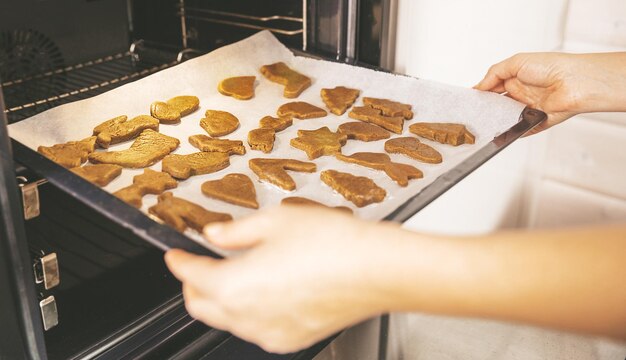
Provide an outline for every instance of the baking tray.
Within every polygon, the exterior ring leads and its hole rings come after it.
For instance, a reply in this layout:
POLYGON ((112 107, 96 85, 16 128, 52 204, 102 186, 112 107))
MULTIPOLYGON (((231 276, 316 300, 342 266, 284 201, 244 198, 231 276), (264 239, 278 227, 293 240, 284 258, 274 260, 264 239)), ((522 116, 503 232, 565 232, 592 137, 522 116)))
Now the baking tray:
MULTIPOLYGON (((213 256, 218 255, 205 249, 200 235, 192 231, 185 236, 148 218, 144 213, 125 204, 109 193, 129 184, 136 170, 124 170, 123 176, 103 191, 43 157, 33 150, 37 144, 47 145, 82 138, 94 125, 127 109, 130 116, 144 112, 150 102, 183 93, 196 94, 198 87, 209 88, 215 93, 218 79, 222 77, 248 74, 254 70, 260 83, 254 101, 263 105, 264 112, 244 112, 252 104, 213 94, 201 98, 201 104, 210 104, 210 108, 233 111, 242 121, 242 127, 230 138, 245 140, 245 134, 257 124, 260 117, 271 114, 280 104, 291 100, 281 98, 282 87, 270 83, 258 74, 259 65, 276 61, 284 61, 299 70, 314 77, 314 85, 297 99, 322 106, 318 91, 322 87, 341 85, 362 89, 362 96, 386 97, 417 105, 416 121, 427 121, 425 118, 467 123, 477 136, 477 145, 464 145, 457 148, 438 144, 433 145, 444 154, 444 165, 414 164, 425 172, 425 179, 411 182, 408 188, 400 188, 382 173, 350 164, 344 164, 331 157, 316 159, 319 171, 330 168, 371 177, 390 194, 385 202, 358 209, 351 205, 357 216, 372 220, 386 220, 403 222, 545 118, 545 114, 529 109, 504 97, 366 69, 294 56, 269 33, 260 33, 250 38, 99 96, 53 109, 11 126, 22 143, 13 141, 15 159, 50 183, 161 249, 176 247, 213 256), (168 83, 169 90, 161 90, 161 83, 168 83), (76 113, 87 119, 76 121, 76 113)), ((301 151, 289 148, 288 141, 299 128, 314 129, 325 125, 334 130, 340 123, 351 120, 345 115, 339 118, 330 115, 323 119, 294 121, 294 126, 280 133, 277 149, 270 155, 249 151, 245 158, 231 158, 233 164, 222 172, 191 178, 180 185, 173 193, 197 203, 200 183, 233 172, 243 172, 256 179, 247 167, 247 160, 252 157, 284 157, 307 160, 301 151)), ((306 196, 331 205, 348 204, 345 200, 328 189, 321 188, 317 174, 296 174, 299 189, 293 194, 286 194, 264 185, 256 185, 262 206, 276 205, 285 196, 306 196)), ((181 148, 175 153, 189 153, 193 150, 186 142, 186 136, 203 132, 196 123, 207 108, 203 107, 191 120, 185 118, 179 127, 162 126, 165 134, 181 138, 181 148), (194 123, 192 133, 184 131, 194 123)), ((383 141, 376 144, 350 141, 345 148, 346 155, 358 151, 381 151, 383 141)), ((215 206, 233 206, 214 203, 198 203, 211 210, 229 212, 238 218, 254 211, 247 208, 236 213, 215 206)), ((394 161, 415 164, 400 155, 391 155, 394 161)), ((153 196, 145 201, 144 211, 157 200, 153 196)), ((160 164, 153 168, 160 170, 160 164)))

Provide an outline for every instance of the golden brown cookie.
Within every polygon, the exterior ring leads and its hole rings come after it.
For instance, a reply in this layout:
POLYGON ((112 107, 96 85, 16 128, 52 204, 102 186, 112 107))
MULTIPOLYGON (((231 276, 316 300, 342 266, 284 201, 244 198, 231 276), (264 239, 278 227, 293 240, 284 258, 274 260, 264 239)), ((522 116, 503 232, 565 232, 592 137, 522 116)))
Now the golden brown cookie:
POLYGON ((240 76, 238 77, 233 77, 225 79, 220 82, 218 86, 218 91, 222 94, 226 96, 231 96, 237 99, 242 100, 246 100, 251 99, 254 95, 254 85, 256 77, 254 76, 240 76))
POLYGON ((71 141, 66 143, 53 145, 52 147, 39 146, 37 151, 49 159, 66 168, 73 168, 78 167, 87 160, 88 156, 95 150, 96 138, 97 137, 93 136, 79 141, 71 141))
POLYGON ((268 128, 261 128, 252 130, 248 134, 248 143, 252 150, 257 150, 261 151, 265 153, 269 153, 272 151, 275 139, 275 130, 268 128))
POLYGON ((388 176, 402 187, 407 187, 409 179, 418 179, 423 177, 422 171, 410 165, 392 162, 390 156, 382 153, 360 152, 348 156, 341 154, 336 155, 337 159, 349 163, 351 163, 370 168, 384 171, 388 176))
POLYGON ((152 165, 160 160, 177 148, 180 143, 178 139, 164 135, 153 130, 147 129, 142 132, 128 149, 120 151, 96 152, 89 155, 89 161, 94 164, 104 163, 107 164, 116 164, 126 168, 144 168, 152 165))
POLYGON ((368 106, 381 110, 383 115, 388 116, 394 117, 399 116, 403 117, 405 120, 409 120, 413 118, 412 105, 404 104, 386 99, 373 98, 367 97, 363 97, 363 103, 368 106))
POLYGON ((296 190, 296 184, 292 177, 285 170, 311 173, 316 171, 316 164, 311 162, 306 162, 289 159, 262 159, 258 158, 249 160, 249 168, 258 176, 260 180, 268 182, 288 191, 296 190))
POLYGON ((181 112, 174 107, 164 102, 156 101, 151 104, 150 108, 150 112, 151 116, 159 120, 160 123, 165 124, 175 124, 181 122, 181 112))
POLYGON ((150 194, 158 195, 167 190, 172 189, 177 187, 177 181, 168 174, 166 173, 154 171, 150 169, 145 169, 143 174, 135 176, 133 179, 133 184, 129 186, 116 191, 113 195, 133 206, 140 209, 142 205, 142 199, 145 195, 150 194))
POLYGON ((369 123, 363 122, 350 122, 339 125, 337 132, 341 134, 345 134, 349 140, 351 139, 368 142, 381 140, 390 138, 390 132, 378 126, 369 123))
POLYGON ((418 136, 444 144, 456 146, 463 144, 475 144, 475 136, 467 130, 465 126, 461 124, 447 123, 429 123, 421 122, 413 124, 409 127, 409 131, 418 136))
POLYGON ((306 152, 309 159, 314 159, 326 155, 332 155, 341 151, 341 147, 347 142, 347 135, 331 132, 328 127, 323 127, 316 130, 298 130, 298 137, 290 140, 291 146, 306 152))
POLYGON ((360 94, 360 90, 348 88, 343 86, 339 86, 332 89, 321 89, 321 96, 323 101, 333 114, 339 115, 343 115, 347 109, 351 107, 359 96, 360 94))
POLYGON ((265 65, 261 67, 260 71, 268 80, 285 86, 284 93, 284 97, 289 98, 296 98, 307 88, 311 85, 311 80, 310 78, 291 69, 283 61, 269 65, 265 65))
POLYGON ((126 141, 134 138, 140 134, 143 130, 150 129, 157 131, 159 130, 159 120, 147 115, 140 115, 127 122, 127 116, 120 116, 106 121, 94 128, 93 135, 98 137, 96 141, 99 146, 103 148, 107 148, 111 145, 126 141))
POLYGON ((87 165, 83 167, 72 168, 71 171, 88 181, 102 187, 106 186, 112 181, 120 175, 122 171, 122 167, 117 165, 107 164, 101 164, 97 165, 87 165))
POLYGON ((177 179, 187 179, 192 176, 212 173, 224 169, 230 165, 229 156, 228 154, 219 152, 200 152, 186 155, 171 154, 165 157, 162 162, 162 171, 167 173, 177 179))
POLYGON ((290 117, 280 117, 276 118, 271 116, 265 116, 260 120, 259 125, 260 128, 267 128, 275 130, 277 132, 284 130, 293 124, 293 119, 290 117))
POLYGON ((326 110, 305 102, 292 102, 281 105, 277 111, 277 115, 280 117, 287 117, 296 118, 301 120, 306 119, 318 118, 327 116, 326 110))
POLYGON ((367 106, 361 107, 353 107, 349 113, 349 117, 358 120, 374 124, 392 132, 399 134, 403 132, 404 118, 400 116, 392 117, 383 115, 380 110, 367 106))
POLYGON ((436 150, 428 145, 421 143, 417 138, 409 137, 401 137, 389 140, 385 142, 385 151, 389 153, 397 153, 405 155, 419 161, 425 162, 426 163, 437 164, 442 162, 442 155, 436 150))
POLYGON ((195 147, 202 151, 207 152, 216 152, 225 153, 229 155, 237 154, 238 155, 244 155, 246 151, 242 141, 237 140, 217 139, 212 138, 206 135, 191 135, 189 139, 190 144, 195 147))
POLYGON ((360 208, 375 203, 380 203, 386 198, 386 191, 382 188, 375 184, 375 182, 369 178, 357 176, 347 173, 340 172, 335 170, 327 170, 321 172, 320 178, 324 183, 332 188, 349 201, 350 201, 360 208))
POLYGON ((167 104, 172 107, 180 113, 180 116, 185 116, 195 111, 199 108, 199 98, 195 96, 184 95, 182 96, 177 96, 172 98, 167 101, 167 104))
POLYGON ((236 173, 234 174, 229 174, 221 179, 208 181, 202 184, 201 189, 206 196, 239 206, 255 209, 259 208, 256 196, 256 191, 253 183, 247 175, 236 173))
POLYGON ((200 125, 207 133, 213 137, 218 137, 223 136, 229 134, 233 132, 238 128, 240 123, 237 117, 230 113, 224 111, 212 110, 207 110, 205 114, 205 118, 201 119, 200 125))
POLYGON ((177 230, 183 232, 189 227, 200 233, 202 233, 204 227, 210 223, 232 221, 232 216, 228 214, 209 211, 202 207, 192 202, 176 197, 171 192, 167 192, 160 195, 158 199, 158 203, 148 209, 149 213, 155 215, 167 224, 177 230))
POLYGON ((281 200, 281 205, 300 206, 306 206, 321 207, 338 210, 343 211, 349 213, 353 213, 352 209, 348 207, 342 206, 335 207, 331 207, 310 199, 302 197, 288 197, 281 200))

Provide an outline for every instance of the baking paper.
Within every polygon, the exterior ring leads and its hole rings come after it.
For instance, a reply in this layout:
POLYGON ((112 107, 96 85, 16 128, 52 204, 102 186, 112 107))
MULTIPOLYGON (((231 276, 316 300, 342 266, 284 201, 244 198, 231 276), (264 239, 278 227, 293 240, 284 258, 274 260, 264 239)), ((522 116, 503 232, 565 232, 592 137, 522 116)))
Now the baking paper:
MULTIPOLYGON (((517 122, 525 105, 502 96, 338 63, 295 56, 269 32, 264 31, 238 42, 97 96, 57 107, 10 126, 10 136, 35 150, 40 145, 48 146, 89 137, 95 126, 108 119, 122 115, 131 117, 149 113, 150 103, 159 100, 164 101, 177 95, 194 95, 200 98, 200 110, 183 118, 180 125, 160 125, 160 132, 180 139, 181 145, 174 153, 187 154, 199 151, 186 140, 191 135, 205 133, 198 123, 207 109, 229 111, 240 119, 241 126, 235 132, 222 138, 246 141, 248 132, 258 127, 259 120, 266 115, 276 116, 277 107, 292 100, 283 97, 283 87, 264 78, 259 71, 260 66, 281 61, 313 79, 312 86, 302 93, 298 99, 325 108, 320 96, 320 89, 344 86, 361 90, 361 96, 386 98, 413 105, 415 119, 406 122, 403 134, 394 136, 411 136, 407 127, 418 121, 463 123, 476 135, 476 144, 455 147, 420 139, 442 153, 444 161, 439 165, 424 164, 399 154, 391 154, 392 161, 414 165, 424 172, 424 179, 410 181, 408 188, 400 187, 383 172, 339 161, 333 157, 327 156, 315 159, 319 171, 313 174, 290 172, 297 184, 297 190, 289 193, 265 183, 255 182, 260 208, 275 206, 286 196, 303 196, 331 206, 350 206, 358 217, 371 220, 380 220, 437 178, 517 122), (358 209, 320 181, 320 171, 333 169, 371 178, 388 193, 385 202, 358 209), (256 93, 253 99, 244 101, 221 95, 217 90, 218 83, 226 77, 256 75, 256 93)), ((201 184, 208 180, 219 179, 229 173, 243 173, 257 181, 256 175, 248 168, 248 160, 254 158, 285 158, 309 161, 304 152, 291 147, 289 143, 299 129, 313 130, 327 125, 334 132, 341 123, 352 121, 347 115, 339 116, 329 113, 328 117, 306 120, 294 120, 294 125, 277 134, 274 150, 270 155, 248 149, 245 156, 232 155, 230 167, 216 173, 194 177, 180 182, 173 194, 197 203, 210 210, 229 213, 237 219, 257 211, 206 198, 200 191, 201 184)), ((345 155, 357 152, 384 152, 384 140, 369 143, 349 139, 342 151, 345 155)), ((132 177, 144 171, 126 169, 105 190, 113 192, 132 183, 132 177)), ((143 212, 156 203, 156 196, 150 194, 144 198, 143 212)), ((131 141, 110 147, 110 152, 130 147, 131 141)), ((202 237, 191 229, 186 234, 200 242, 202 237)), ((161 171, 160 162, 150 168, 161 171)), ((355 105, 363 104, 360 97, 355 105)))

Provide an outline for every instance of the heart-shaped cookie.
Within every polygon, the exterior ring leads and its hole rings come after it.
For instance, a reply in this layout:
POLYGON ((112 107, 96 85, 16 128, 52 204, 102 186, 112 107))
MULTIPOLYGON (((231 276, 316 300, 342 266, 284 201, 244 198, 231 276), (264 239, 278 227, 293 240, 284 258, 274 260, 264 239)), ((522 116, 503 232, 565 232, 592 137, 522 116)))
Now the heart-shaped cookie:
POLYGON ((229 174, 221 179, 208 181, 202 184, 201 189, 204 194, 209 197, 236 205, 254 209, 258 209, 259 205, 256 198, 256 191, 253 183, 249 177, 243 174, 233 173, 235 174, 229 174))

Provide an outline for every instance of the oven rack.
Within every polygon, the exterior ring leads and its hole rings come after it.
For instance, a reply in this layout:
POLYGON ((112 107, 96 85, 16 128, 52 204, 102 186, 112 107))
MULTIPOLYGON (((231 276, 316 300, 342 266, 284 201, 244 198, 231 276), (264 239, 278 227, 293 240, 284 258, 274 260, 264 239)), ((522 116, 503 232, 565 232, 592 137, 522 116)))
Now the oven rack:
POLYGON ((91 97, 172 66, 184 61, 190 55, 190 51, 184 51, 178 52, 152 49, 142 40, 138 40, 131 45, 129 50, 38 74, 14 80, 3 82, 0 87, 4 93, 6 105, 6 113, 10 123, 16 122, 53 107, 67 103, 91 97))

